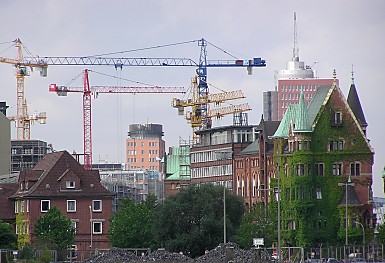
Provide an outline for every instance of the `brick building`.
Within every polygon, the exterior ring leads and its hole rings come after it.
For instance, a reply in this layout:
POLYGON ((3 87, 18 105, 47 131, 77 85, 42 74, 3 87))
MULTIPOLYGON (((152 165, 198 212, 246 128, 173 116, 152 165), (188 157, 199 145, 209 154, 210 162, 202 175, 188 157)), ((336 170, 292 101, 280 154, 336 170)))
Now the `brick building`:
POLYGON ((158 124, 130 124, 129 127, 128 138, 126 141, 126 160, 129 166, 129 169, 146 169, 150 171, 161 172, 161 160, 165 153, 165 142, 162 138, 163 134, 162 125, 158 124))
POLYGON ((367 126, 354 83, 350 87, 349 96, 347 101, 335 81, 332 86, 320 86, 310 104, 306 106, 304 97, 302 92, 298 104, 290 104, 274 136, 274 161, 279 164, 279 168, 272 179, 272 186, 277 188, 277 178, 280 177, 281 206, 282 216, 281 221, 282 237, 286 244, 297 245, 316 245, 320 243, 327 243, 331 245, 345 242, 345 234, 349 235, 349 245, 362 241, 363 235, 359 223, 364 226, 367 240, 373 237, 376 218, 373 213, 372 186, 372 169, 374 152, 370 145, 365 133, 367 126))
POLYGON ((71 219, 72 224, 76 231, 75 244, 78 251, 78 256, 77 260, 83 260, 89 257, 91 252, 100 249, 106 249, 110 247, 107 237, 109 221, 109 219, 112 214, 112 194, 103 187, 100 182, 99 172, 94 170, 85 170, 67 151, 61 151, 48 154, 31 170, 25 171, 21 171, 19 177, 17 184, 4 184, 0 186, 2 190, 8 193, 6 196, 1 196, 1 203, 5 204, 2 208, 0 219, 6 215, 8 218, 13 212, 12 220, 20 213, 24 219, 15 226, 18 235, 25 235, 29 236, 32 243, 36 240, 33 234, 36 220, 54 206, 58 207, 64 216, 71 219), (13 186, 17 190, 10 194, 10 190, 13 186))
POLYGON ((273 150, 274 146, 273 141, 270 137, 274 134, 280 122, 278 121, 266 121, 262 118, 259 124, 255 129, 257 131, 256 140, 242 151, 234 156, 234 186, 235 184, 234 193, 243 197, 247 209, 252 208, 255 203, 263 203, 266 208, 270 198, 269 190, 270 182, 270 178, 274 172, 273 150))

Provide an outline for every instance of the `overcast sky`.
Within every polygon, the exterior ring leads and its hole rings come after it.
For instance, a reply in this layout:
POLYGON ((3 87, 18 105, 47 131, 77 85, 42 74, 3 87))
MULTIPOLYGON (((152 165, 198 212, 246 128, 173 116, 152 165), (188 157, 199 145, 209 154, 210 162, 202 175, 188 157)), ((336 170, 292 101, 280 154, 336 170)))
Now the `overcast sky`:
MULTIPOLYGON (((240 59, 260 57, 266 60, 267 68, 254 68, 254 74, 249 77, 245 68, 208 68, 208 82, 214 86, 227 91, 242 89, 247 98, 238 103, 248 102, 253 110, 249 112, 249 124, 258 124, 262 114, 262 91, 274 90, 274 72, 285 68, 292 55, 293 41, 293 12, 297 13, 298 41, 300 60, 315 68, 317 77, 330 79, 334 68, 340 81, 340 87, 346 97, 351 83, 351 73, 353 64, 355 81, 368 125, 367 135, 375 152, 375 161, 373 169, 373 183, 374 196, 384 197, 381 172, 385 164, 384 116, 385 52, 385 0, 363 1, 340 0, 310 1, 205 0, 183 1, 177 0, 107 1, 103 0, 63 1, 37 0, 33 1, 1 0, 0 47, 0 57, 16 58, 16 50, 9 42, 19 38, 33 55, 46 56, 86 56, 117 52, 191 41, 203 38, 216 46, 207 46, 207 59, 233 59, 220 49, 240 59)), ((171 99, 182 95, 165 95, 101 94, 92 104, 93 161, 124 162, 124 143, 129 123, 162 123, 167 147, 179 145, 179 138, 189 139, 192 129, 171 105, 171 99)), ((47 125, 34 124, 31 129, 31 138, 43 140, 53 144, 54 149, 83 152, 83 131, 82 98, 81 93, 69 93, 67 97, 60 97, 47 91, 50 83, 67 84, 84 70, 86 66, 49 66, 47 78, 43 78, 36 72, 25 78, 25 94, 29 112, 47 112, 47 125)), ((117 71, 112 67, 96 66, 87 68, 106 75, 90 72, 90 85, 108 85, 133 86, 138 84, 127 80, 161 86, 180 86, 188 88, 195 71, 193 67, 134 68, 127 67, 117 71), (109 77, 104 75, 120 77, 126 80, 109 77)), ((196 41, 188 44, 117 54, 122 57, 183 57, 199 61, 199 48, 196 41)), ((0 101, 6 101, 9 106, 8 115, 16 114, 16 79, 12 65, 0 64, 1 87, 0 101)), ((213 122, 215 126, 232 124, 231 117, 213 122)), ((79 78, 69 86, 81 86, 83 81, 79 78)), ((12 124, 12 136, 16 139, 16 130, 12 124)), ((220 92, 211 87, 210 93, 220 92)))

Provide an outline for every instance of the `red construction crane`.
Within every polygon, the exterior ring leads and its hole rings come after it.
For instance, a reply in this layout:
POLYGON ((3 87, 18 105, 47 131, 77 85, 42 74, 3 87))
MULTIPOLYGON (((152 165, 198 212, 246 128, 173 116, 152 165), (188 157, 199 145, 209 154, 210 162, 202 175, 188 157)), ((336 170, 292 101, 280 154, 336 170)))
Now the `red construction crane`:
POLYGON ((88 74, 89 70, 85 69, 83 76, 83 88, 75 87, 62 86, 58 86, 55 84, 51 84, 49 88, 49 92, 56 92, 58 96, 66 96, 68 92, 79 92, 83 93, 83 127, 84 135, 83 139, 84 153, 84 169, 92 169, 92 143, 91 120, 91 93, 93 92, 97 94, 100 93, 132 93, 136 94, 139 93, 143 94, 156 93, 185 93, 184 87, 158 87, 160 86, 142 87, 138 86, 134 87, 108 86, 90 86, 88 74))

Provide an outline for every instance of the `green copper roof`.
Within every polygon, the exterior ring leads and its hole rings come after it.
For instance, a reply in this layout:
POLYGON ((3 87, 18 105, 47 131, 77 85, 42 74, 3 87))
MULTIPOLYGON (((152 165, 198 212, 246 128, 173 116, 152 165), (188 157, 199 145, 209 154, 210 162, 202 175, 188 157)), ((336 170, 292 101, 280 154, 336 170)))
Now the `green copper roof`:
POLYGON ((312 127, 316 120, 316 118, 323 104, 326 103, 334 87, 330 85, 319 86, 315 95, 310 103, 306 108, 306 106, 303 93, 301 91, 300 99, 298 104, 289 104, 287 108, 286 112, 277 130, 273 136, 273 138, 288 137, 290 126, 292 122, 293 126, 293 132, 312 132, 312 127))

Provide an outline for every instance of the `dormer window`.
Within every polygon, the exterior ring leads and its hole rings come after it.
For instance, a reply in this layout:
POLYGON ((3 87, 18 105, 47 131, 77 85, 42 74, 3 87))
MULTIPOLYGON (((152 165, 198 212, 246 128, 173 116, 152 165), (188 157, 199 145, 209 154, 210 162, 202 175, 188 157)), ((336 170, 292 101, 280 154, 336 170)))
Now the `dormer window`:
POLYGON ((75 181, 66 181, 66 188, 71 189, 75 188, 75 181))
POLYGON ((332 114, 332 118, 331 123, 332 121, 332 126, 342 126, 342 112, 340 111, 334 111, 332 114))

